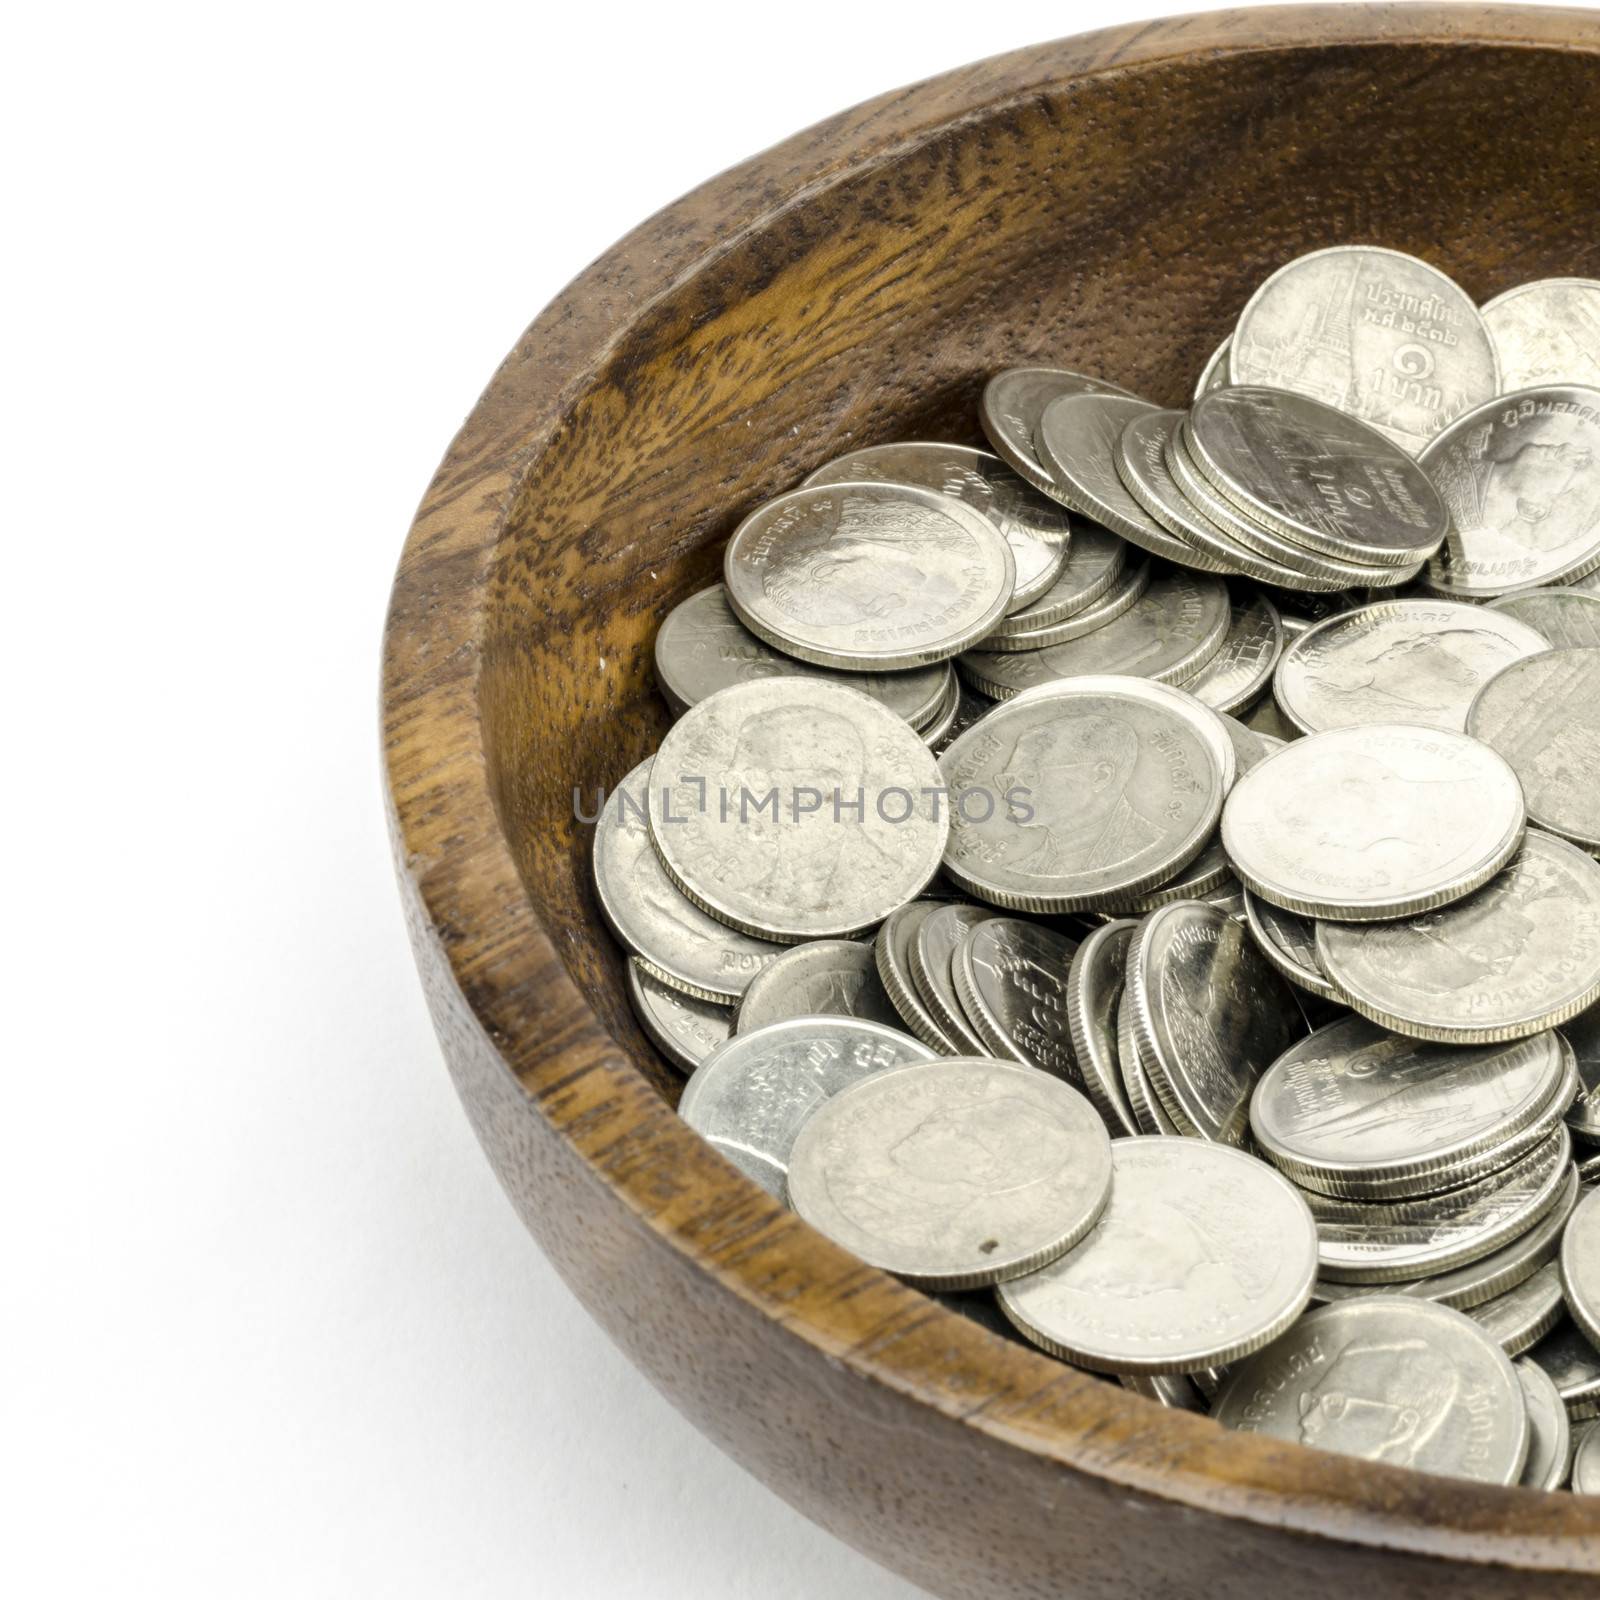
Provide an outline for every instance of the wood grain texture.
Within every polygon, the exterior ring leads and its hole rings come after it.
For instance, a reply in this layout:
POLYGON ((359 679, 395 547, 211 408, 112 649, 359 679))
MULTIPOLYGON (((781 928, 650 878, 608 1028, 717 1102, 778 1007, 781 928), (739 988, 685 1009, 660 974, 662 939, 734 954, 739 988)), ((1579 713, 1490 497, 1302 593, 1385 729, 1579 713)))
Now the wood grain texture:
POLYGON ((1585 11, 1421 6, 1313 7, 1214 14, 1091 35, 987 61, 848 111, 729 172, 649 220, 588 269, 524 334, 450 449, 417 515, 394 588, 385 642, 383 708, 392 838, 413 945, 445 1054, 474 1127, 519 1212, 598 1322, 708 1435, 816 1521, 937 1593, 954 1596, 1274 1595, 1593 1596, 1600 1573, 1600 1502, 1456 1484, 1237 1435, 1155 1406, 989 1333, 852 1259, 800 1224, 689 1133, 670 1109, 678 1086, 637 1031, 588 883, 588 831, 572 821, 573 790, 614 782, 654 746, 667 722, 650 673, 650 642, 663 612, 718 571, 718 545, 746 510, 844 449, 918 434, 975 441, 975 400, 987 374, 1010 363, 1060 360, 1176 404, 1254 286, 1286 258, 1337 241, 1385 243, 1436 261, 1481 298, 1536 275, 1600 275, 1600 20, 1585 11))

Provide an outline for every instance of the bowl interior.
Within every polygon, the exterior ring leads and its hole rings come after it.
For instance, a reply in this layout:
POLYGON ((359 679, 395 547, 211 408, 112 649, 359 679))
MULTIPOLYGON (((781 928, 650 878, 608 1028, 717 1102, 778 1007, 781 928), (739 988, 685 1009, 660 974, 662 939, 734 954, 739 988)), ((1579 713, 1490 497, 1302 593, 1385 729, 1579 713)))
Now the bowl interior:
POLYGON ((1537 276, 1600 276, 1600 129, 1591 60, 1548 49, 1407 43, 1288 48, 1161 62, 1038 87, 948 122, 882 156, 855 158, 852 120, 841 119, 833 178, 796 193, 778 193, 668 291, 625 309, 608 352, 566 400, 564 427, 530 466, 500 545, 487 627, 479 709, 492 786, 528 892, 558 954, 613 1036, 669 1101, 681 1086, 637 1030, 623 987, 621 953, 604 928, 590 887, 589 830, 574 819, 574 795, 613 784, 658 743, 669 718, 652 682, 651 639, 666 610, 719 573, 721 543, 743 514, 838 452, 887 439, 930 437, 981 443, 974 410, 984 379, 1002 366, 1038 361, 1096 372, 1160 402, 1179 405, 1253 288, 1287 258, 1330 243, 1373 242, 1415 253, 1445 269, 1478 299, 1537 276))

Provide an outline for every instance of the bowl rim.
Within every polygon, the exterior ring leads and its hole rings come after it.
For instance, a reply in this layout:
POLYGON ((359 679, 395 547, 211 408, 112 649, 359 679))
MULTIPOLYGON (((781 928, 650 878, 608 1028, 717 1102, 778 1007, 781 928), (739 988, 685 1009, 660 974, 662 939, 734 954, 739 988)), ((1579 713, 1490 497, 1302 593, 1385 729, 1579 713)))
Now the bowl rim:
POLYGON ((1330 1540, 1534 1572, 1600 1573, 1600 1503, 1448 1481, 1223 1430, 1184 1412, 1153 1413, 1150 1403, 1002 1339, 859 1263, 782 1208, 690 1132, 607 1032, 559 960, 503 834, 482 747, 478 692, 497 550, 522 482, 606 353, 679 282, 804 197, 891 158, 902 147, 1072 80, 1136 73, 1173 60, 1378 45, 1496 46, 1600 55, 1600 13, 1569 8, 1420 4, 1283 6, 1188 15, 1083 34, 990 58, 878 97, 814 125, 714 178, 641 223, 575 278, 523 333, 450 446, 422 501, 401 555, 385 625, 381 697, 387 808, 398 869, 461 996, 524 1095, 528 1115, 546 1120, 644 1227, 729 1293, 753 1305, 817 1354, 1003 1444, 1138 1494, 1210 1514, 1330 1540), (595 1123, 656 1142, 684 1182, 664 1195, 658 1176, 603 1167, 595 1123), (723 1260, 696 1237, 695 1218, 735 1206, 761 1230, 766 1249, 723 1260), (877 1338, 886 1317, 934 1319, 937 1341, 897 1341, 892 1359, 877 1338), (772 1279, 775 1258, 786 1269, 781 1294, 772 1279))

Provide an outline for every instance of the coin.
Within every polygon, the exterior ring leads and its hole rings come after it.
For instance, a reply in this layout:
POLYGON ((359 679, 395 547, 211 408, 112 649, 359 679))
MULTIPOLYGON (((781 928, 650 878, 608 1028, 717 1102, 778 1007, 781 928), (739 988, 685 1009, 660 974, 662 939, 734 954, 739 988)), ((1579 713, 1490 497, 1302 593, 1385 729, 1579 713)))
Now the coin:
POLYGON ((1177 900, 1200 901, 1228 883, 1232 877, 1227 859, 1219 844, 1212 842, 1171 878, 1138 893, 1110 898, 1103 905, 1104 910, 1131 913, 1146 913, 1177 900))
POLYGON ((1293 983, 1321 999, 1336 1000, 1336 993, 1317 964, 1314 923, 1246 892, 1243 899, 1247 925, 1263 953, 1276 969, 1293 983))
POLYGON ((1421 562, 1400 566, 1382 566, 1352 563, 1308 550, 1244 511, 1209 481, 1196 463, 1187 444, 1187 421, 1166 433, 1163 460, 1174 484, 1200 519, 1188 527, 1192 538, 1221 553, 1226 551, 1232 568, 1268 583, 1307 595, 1313 592, 1333 595, 1349 586, 1390 588, 1410 581, 1421 568, 1421 562))
POLYGON ((1114 1171, 1108 1207, 1082 1242, 1050 1265, 1000 1286, 1000 1307, 1025 1334, 1043 1348, 1091 1371, 1140 1374, 1184 1373, 1238 1359, 1274 1340, 1305 1308, 1315 1270, 1316 1240, 1311 1218, 1294 1188, 1263 1164, 1237 1150, 1189 1139, 1131 1139, 1110 1146, 1114 1171))
POLYGON ((1585 1495, 1600 1495, 1600 1429, 1589 1427, 1575 1448, 1571 1469, 1571 1480, 1573 1492, 1585 1495))
POLYGON ((1116 536, 1087 522, 1075 522, 1066 560, 1051 587, 1031 603, 1010 612, 984 643, 990 648, 992 640, 1045 628, 1089 609, 1118 582, 1124 570, 1128 545, 1116 536))
POLYGON ((1231 714, 1250 705, 1267 688, 1283 646, 1283 637, 1277 610, 1265 596, 1258 594, 1230 605, 1230 627, 1216 656, 1185 687, 1188 692, 1215 710, 1231 714))
POLYGON ((1130 1391, 1170 1409, 1179 1409, 1205 1415, 1209 1408, 1205 1397, 1190 1377, 1179 1374, 1155 1374, 1149 1375, 1125 1374, 1120 1377, 1121 1384, 1130 1391))
POLYGON ((1502 1485, 1518 1482, 1529 1449, 1529 1424, 1522 1388, 1508 1357, 1468 1316, 1432 1303, 1379 1295, 1318 1309, 1305 1316, 1279 1340, 1236 1369, 1213 1407, 1212 1417, 1227 1426, 1395 1466, 1502 1485))
POLYGON ((1467 732, 1504 756, 1522 785, 1530 820, 1592 851, 1600 848, 1600 648, 1556 649, 1514 662, 1490 679, 1477 694, 1468 713, 1467 732))
POLYGON ((938 806, 938 768, 914 732, 877 702, 848 688, 808 680, 780 678, 730 686, 691 708, 666 734, 650 772, 659 804, 651 811, 651 837, 670 878, 716 919, 760 936, 793 942, 862 932, 917 895, 936 872, 948 834, 948 817, 938 806))
POLYGON ((1519 780, 1503 757, 1467 736, 1394 723, 1322 732, 1283 747, 1236 783, 1223 807, 1221 842, 1239 878, 1259 898, 1304 915, 1367 922, 1410 915, 1460 899, 1494 876, 1520 847, 1526 820, 1519 780))
POLYGON ((994 1283, 1029 1271, 1066 1251, 1092 1227, 1111 1193, 1111 1144, 1097 1114, 1080 1093, 1047 1073, 981 1058, 955 1058, 873 1075, 815 1110, 794 1144, 788 1178, 788 1198, 802 1218, 864 1261, 921 1286, 951 1289, 994 1283))
POLYGON ((1522 1487, 1550 1490, 1558 1489, 1566 1481, 1571 1443, 1571 1425, 1559 1393, 1548 1375, 1531 1360, 1524 1359, 1513 1362, 1522 1388, 1530 1425, 1530 1443, 1527 1461, 1519 1481, 1522 1487))
POLYGON ((1206 363, 1196 384, 1193 398, 1197 400, 1212 389, 1225 386, 1229 383, 1229 359, 1232 334, 1229 334, 1216 349, 1206 363))
POLYGON ((964 1013, 992 1055, 1044 1070, 1075 1084, 1080 1082, 1073 1055, 1065 998, 1069 965, 1077 947, 1074 940, 1040 925, 1009 918, 992 918, 973 928, 952 959, 952 979, 964 1013))
POLYGON ((627 990, 642 1029, 669 1062, 688 1073, 731 1035, 733 1013, 725 1006, 694 998, 655 979, 637 956, 629 955, 625 970, 627 990))
POLYGON ((1573 1052, 1580 1085, 1579 1093, 1567 1113, 1567 1122, 1575 1138, 1587 1144, 1600 1143, 1600 1076, 1600 1008, 1592 1007, 1563 1024, 1560 1030, 1573 1052))
POLYGON ((729 928, 683 896, 664 871, 651 845, 647 816, 659 799, 649 787, 650 759, 632 770, 608 798, 596 824, 593 845, 593 869, 598 905, 619 942, 637 957, 650 977, 694 997, 731 1006, 762 966, 782 953, 782 945, 729 928))
POLYGON ((964 677, 995 698, 1004 700, 1024 690, 1077 677, 1106 674, 1140 677, 1181 686, 1196 676, 1219 650, 1231 620, 1227 590, 1216 578, 1168 571, 1154 577, 1128 610, 1086 635, 1044 648, 1018 653, 982 649, 966 652, 957 663, 964 677))
POLYGON ((1542 385, 1558 384, 1600 386, 1600 282, 1577 278, 1539 280, 1514 287, 1485 303, 1480 311, 1498 356, 1502 389, 1508 393, 1542 385))
POLYGON ((1560 1040, 1552 1031, 1508 1044, 1462 1048, 1423 1043, 1394 1035, 1359 1017, 1345 1016, 1292 1045, 1271 1063, 1255 1088, 1249 1111, 1250 1127, 1263 1153, 1294 1182, 1334 1197, 1389 1201, 1471 1180, 1499 1164, 1495 1151, 1547 1112, 1560 1116, 1553 1096, 1570 1067, 1560 1040))
POLYGON ((1415 917, 1381 924, 1318 923, 1317 956, 1330 981, 1352 1008, 1398 1033, 1445 1043, 1468 1044, 1523 1037, 1560 1024, 1600 998, 1600 867, 1591 856, 1548 834, 1530 831, 1519 854, 1501 874, 1461 901, 1415 917))
POLYGON ((911 965, 914 940, 921 923, 947 902, 929 899, 914 901, 892 912, 878 930, 874 944, 874 959, 880 981, 904 1024, 916 1037, 942 1055, 959 1055, 962 1047, 944 1031, 917 991, 911 965))
POLYGON ((1037 454, 1034 441, 1043 411, 1052 401, 1068 394, 1114 394, 1133 398, 1126 390, 1104 380, 1065 369, 1035 366, 1009 368, 988 380, 980 400, 979 419, 984 432, 997 454, 1033 487, 1054 495, 1054 479, 1037 454))
POLYGON ((940 772, 951 796, 950 837, 944 870, 960 886, 994 904, 1041 913, 1072 910, 1165 880, 1201 851, 1220 811, 1231 747, 1214 714, 1155 685, 1093 677, 1020 696, 1002 706, 950 746, 940 759, 940 772))
POLYGON ((1471 298, 1439 270, 1400 252, 1368 246, 1339 246, 1298 257, 1267 278, 1244 308, 1230 346, 1230 383, 1274 386, 1295 391, 1363 419, 1414 456, 1448 423, 1500 391, 1498 362, 1487 331, 1471 298))
POLYGON ((1571 1157, 1570 1137, 1560 1128, 1519 1160, 1480 1179, 1439 1194, 1392 1202, 1361 1202, 1328 1198, 1309 1190, 1303 1192, 1318 1226, 1320 1275, 1326 1280, 1359 1283, 1392 1283, 1442 1273, 1488 1255, 1539 1221, 1561 1198, 1571 1157))
POLYGON ((1600 1201, 1596 1197, 1600 1191, 1590 1191, 1578 1204, 1567 1226, 1560 1253, 1560 1274, 1568 1308, 1574 1322, 1593 1344, 1600 1346, 1600 1201))
POLYGON ((847 484, 804 487, 767 502, 740 522, 725 550, 724 581, 730 606, 744 626, 785 653, 832 667, 861 671, 884 671, 921 666, 952 656, 987 635, 1010 606, 1016 571, 1010 548, 990 521, 960 501, 930 491, 897 484, 847 484))
POLYGON ((1559 1266, 1549 1262, 1511 1290, 1474 1308, 1468 1313, 1512 1357, 1522 1355, 1558 1324, 1565 1312, 1559 1266))
POLYGON ((1009 545, 1015 566, 1015 583, 1010 610, 1020 609, 1040 598, 1053 584, 1067 556, 1071 525, 1066 511, 1033 488, 993 454, 962 445, 922 442, 881 444, 854 451, 818 468, 805 479, 805 486, 851 482, 882 482, 913 485, 957 498, 993 523, 1009 545))
POLYGON ((1117 466, 1121 435, 1136 417, 1161 414, 1145 402, 1113 396, 1074 395, 1052 402, 1042 417, 1036 441, 1039 455, 1054 476, 1056 495, 1067 505, 1150 553, 1182 565, 1212 572, 1228 571, 1227 564, 1166 530, 1127 488, 1117 466))
POLYGON ((695 1068, 677 1107, 681 1117, 752 1181, 782 1199, 785 1175, 798 1133, 817 1108, 850 1086, 889 1069, 934 1059, 932 1050, 901 1032, 858 1017, 801 1017, 778 1022, 731 1039, 695 1068))
POLYGON ((1139 1133, 1154 1137, 1179 1137, 1182 1132, 1164 1109, 1151 1084, 1151 1075, 1133 1023, 1135 1005, 1126 983, 1117 1001, 1117 1063, 1125 1095, 1139 1133))
POLYGON ((1462 732, 1473 697, 1490 678, 1517 660, 1549 649, 1536 631, 1511 617, 1482 608, 1444 601, 1410 599, 1384 601, 1331 617, 1286 646, 1275 674, 1274 691, 1281 710, 1304 733, 1377 723, 1404 722, 1456 732, 1462 732))
POLYGON ((898 1029, 904 1025, 877 976, 873 945, 849 940, 817 940, 791 947, 764 968, 748 986, 737 1007, 735 1032, 743 1034, 772 1023, 802 1016, 856 1016, 898 1029))
POLYGON ((1215 1142, 1242 1145, 1248 1132, 1250 1096, 1257 1077, 1299 1037, 1304 1026, 1287 986, 1261 955, 1242 926, 1214 907, 1179 901, 1154 912, 1141 926, 1128 956, 1127 989, 1135 1038, 1150 1083, 1165 1112, 1182 1132, 1215 1142))
POLYGON ((1583 648, 1600 646, 1600 596, 1577 589, 1557 587, 1514 592, 1486 602, 1487 609, 1505 613, 1533 628, 1554 648, 1583 648))
POLYGON ((937 1022, 939 1032, 957 1047, 951 1053, 988 1056, 989 1047, 966 1017, 954 980, 954 960, 962 944, 977 926, 996 915, 987 908, 952 902, 919 921, 910 943, 910 969, 917 994, 937 1022))
POLYGON ((668 613, 657 633, 653 655, 660 689, 676 715, 733 683, 780 676, 823 677, 869 694, 912 725, 921 729, 935 716, 953 676, 946 663, 891 673, 845 673, 807 663, 773 649, 745 628, 728 605, 724 586, 718 583, 687 598, 668 613))
POLYGON ((1537 1344, 1529 1354, 1529 1358, 1544 1370, 1556 1387, 1571 1420, 1583 1420, 1600 1415, 1600 1353, 1568 1318, 1537 1344))
MULTIPOLYGON (((936 754, 954 734, 961 719, 963 692, 961 683, 951 667, 945 696, 930 722, 917 730, 924 744, 936 754)), ((975 720, 988 707, 982 704, 969 716, 969 722, 975 720)))
POLYGON ((1453 424, 1430 445, 1421 460, 1450 510, 1450 531, 1428 568, 1428 585, 1442 594, 1480 600, 1525 586, 1568 581, 1600 568, 1600 496, 1595 490, 1596 463, 1600 461, 1600 391, 1573 385, 1528 390, 1488 402, 1453 424))
MULTIPOLYGON (((1149 563, 1141 559, 1138 563, 1122 565, 1115 582, 1091 604, 1058 620, 1024 630, 1001 628, 981 642, 979 650, 984 653, 996 652, 1012 654, 1035 651, 1095 632, 1130 609, 1145 592, 1151 576, 1149 563)), ((974 652, 969 652, 958 658, 958 666, 964 664, 974 652)))
POLYGON ((1078 947, 1069 966, 1065 1004, 1073 1053, 1082 1085, 1113 1137, 1137 1134, 1140 1130, 1126 1096, 1118 1061, 1117 1032, 1117 1009, 1123 991, 1126 954, 1137 923, 1121 918, 1094 930, 1078 947))

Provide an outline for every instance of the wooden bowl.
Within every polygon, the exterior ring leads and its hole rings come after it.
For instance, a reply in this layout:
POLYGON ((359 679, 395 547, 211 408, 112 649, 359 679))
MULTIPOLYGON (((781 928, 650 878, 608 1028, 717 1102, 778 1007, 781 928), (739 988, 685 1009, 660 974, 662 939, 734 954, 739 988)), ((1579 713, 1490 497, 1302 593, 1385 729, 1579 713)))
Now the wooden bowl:
POLYGON ((1241 1435, 1155 1405, 989 1333, 853 1259, 797 1221, 693 1136, 672 1111, 679 1085, 638 1032, 589 883, 589 831, 573 821, 573 792, 615 782, 655 746, 669 720, 652 682, 651 639, 667 608, 718 575, 721 542, 744 513, 840 451, 898 437, 974 440, 981 383, 1007 364, 1060 361, 1177 405, 1254 287, 1283 260, 1333 242, 1381 242, 1435 261, 1479 298, 1540 275, 1600 275, 1600 17, 1578 10, 1417 5, 1251 9, 1097 33, 980 63, 844 113, 719 177, 640 226, 579 277, 525 332, 450 449, 409 534, 387 621, 383 698, 394 852, 422 977, 448 1062, 476 1132, 522 1217, 599 1323, 701 1429, 788 1500, 861 1550, 943 1595, 1593 1596, 1600 1571, 1600 1500, 1474 1486, 1241 1435))

